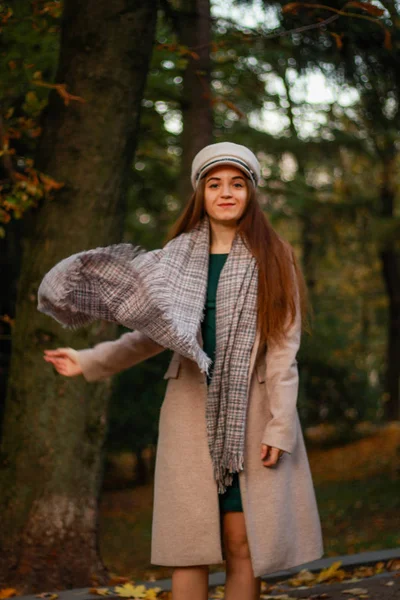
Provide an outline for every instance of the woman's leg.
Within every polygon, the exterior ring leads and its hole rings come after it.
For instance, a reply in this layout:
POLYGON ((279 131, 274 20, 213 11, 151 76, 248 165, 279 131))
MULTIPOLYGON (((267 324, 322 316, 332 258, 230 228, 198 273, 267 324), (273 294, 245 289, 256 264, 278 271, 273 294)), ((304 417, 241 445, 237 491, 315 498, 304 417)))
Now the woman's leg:
POLYGON ((226 571, 225 600, 259 600, 261 588, 261 579, 254 577, 251 561, 247 537, 243 512, 233 512, 229 511, 223 514, 223 539, 226 562, 226 571))
POLYGON ((178 567, 174 568, 172 579, 172 600, 208 600, 208 583, 209 567, 206 565, 202 566, 178 567))

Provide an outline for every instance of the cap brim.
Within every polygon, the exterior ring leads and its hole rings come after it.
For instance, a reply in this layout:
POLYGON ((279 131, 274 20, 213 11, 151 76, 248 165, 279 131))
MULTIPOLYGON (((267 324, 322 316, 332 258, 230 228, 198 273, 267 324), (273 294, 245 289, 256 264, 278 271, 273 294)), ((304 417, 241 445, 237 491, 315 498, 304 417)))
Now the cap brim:
POLYGON ((204 168, 199 179, 199 180, 204 178, 209 172, 222 166, 228 165, 236 168, 242 172, 247 178, 251 180, 251 177, 248 171, 243 167, 242 167, 235 162, 228 159, 222 161, 217 164, 213 164, 208 166, 204 168))

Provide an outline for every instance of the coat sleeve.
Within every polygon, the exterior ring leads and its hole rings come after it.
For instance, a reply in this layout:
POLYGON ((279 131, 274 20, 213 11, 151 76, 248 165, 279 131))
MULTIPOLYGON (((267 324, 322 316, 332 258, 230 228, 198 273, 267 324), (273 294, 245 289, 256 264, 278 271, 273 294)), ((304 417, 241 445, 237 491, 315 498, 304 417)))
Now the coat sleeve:
POLYGON ((296 317, 293 323, 289 328, 284 342, 267 348, 266 357, 266 387, 268 404, 272 417, 267 424, 262 437, 262 443, 291 453, 295 447, 297 431, 297 402, 299 383, 299 376, 296 356, 300 346, 301 336, 301 318, 298 289, 296 289, 296 317))
POLYGON ((147 336, 139 331, 134 331, 123 334, 118 340, 102 342, 91 348, 78 351, 78 360, 85 378, 89 382, 105 379, 163 351, 165 348, 157 343, 147 336))

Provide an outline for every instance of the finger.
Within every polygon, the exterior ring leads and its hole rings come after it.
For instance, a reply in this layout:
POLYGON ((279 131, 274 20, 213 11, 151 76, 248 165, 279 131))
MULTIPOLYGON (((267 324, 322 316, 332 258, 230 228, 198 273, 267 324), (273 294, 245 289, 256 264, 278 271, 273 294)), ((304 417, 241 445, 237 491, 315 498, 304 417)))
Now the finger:
POLYGON ((57 359, 51 358, 46 358, 45 356, 44 360, 49 363, 54 365, 54 367, 57 363, 57 359))
POLYGON ((66 353, 58 349, 56 350, 44 350, 45 356, 52 357, 58 357, 65 356, 66 354, 66 353))
POLYGON ((72 349, 70 348, 59 348, 55 349, 45 349, 44 352, 49 355, 53 355, 56 356, 58 355, 62 356, 66 356, 70 353, 72 349))
POLYGON ((268 459, 264 460, 263 463, 264 466, 272 466, 276 464, 278 460, 278 454, 279 450, 276 448, 270 448, 270 453, 268 459))
POLYGON ((262 459, 267 456, 268 452, 268 446, 264 444, 262 444, 261 447, 261 459, 262 459))

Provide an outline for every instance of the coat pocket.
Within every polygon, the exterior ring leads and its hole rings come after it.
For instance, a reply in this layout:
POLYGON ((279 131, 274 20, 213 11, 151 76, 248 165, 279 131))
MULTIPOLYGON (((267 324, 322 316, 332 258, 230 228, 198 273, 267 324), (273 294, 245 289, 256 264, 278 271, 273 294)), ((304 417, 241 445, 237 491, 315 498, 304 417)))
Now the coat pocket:
POLYGON ((163 377, 164 379, 177 378, 179 374, 180 366, 180 357, 178 356, 173 356, 165 373, 163 377))

